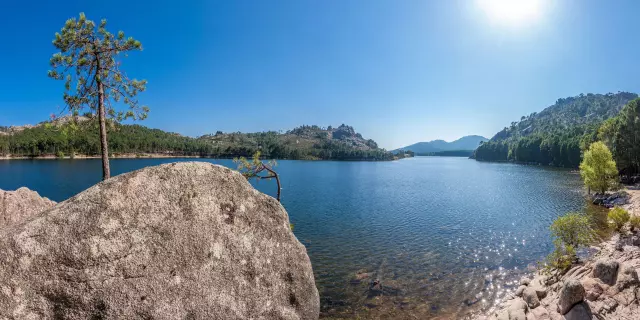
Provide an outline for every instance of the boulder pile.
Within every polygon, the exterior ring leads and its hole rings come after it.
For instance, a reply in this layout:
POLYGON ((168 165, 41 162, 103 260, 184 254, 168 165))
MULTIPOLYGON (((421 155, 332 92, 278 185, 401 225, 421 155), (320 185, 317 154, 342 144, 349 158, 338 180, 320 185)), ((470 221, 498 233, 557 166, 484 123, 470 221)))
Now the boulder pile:
POLYGON ((567 272, 563 274, 556 272, 546 274, 541 272, 537 273, 531 278, 525 278, 521 280, 521 286, 488 318, 501 320, 518 319, 527 320, 566 319, 640 319, 640 282, 638 276, 640 269, 640 242, 636 244, 628 239, 637 239, 637 234, 624 236, 616 235, 609 241, 601 244, 600 251, 591 258, 573 267, 567 272))

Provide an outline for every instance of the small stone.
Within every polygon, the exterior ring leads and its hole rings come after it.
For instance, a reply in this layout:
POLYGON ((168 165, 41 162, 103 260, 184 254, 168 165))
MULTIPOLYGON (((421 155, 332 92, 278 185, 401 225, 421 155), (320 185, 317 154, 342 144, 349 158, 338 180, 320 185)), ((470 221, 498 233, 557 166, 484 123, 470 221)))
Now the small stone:
POLYGON ((635 294, 633 290, 629 289, 624 291, 623 291, 613 297, 619 305, 628 306, 635 300, 635 294))
POLYGON ((508 315, 510 320, 526 320, 526 318, 527 304, 521 299, 516 299, 511 301, 510 301, 506 308, 508 315))
POLYGON ((522 278, 520 281, 520 285, 528 286, 530 284, 531 280, 528 278, 522 278))
POLYGON ((559 295, 558 308, 558 312, 562 315, 566 314, 576 304, 583 301, 585 294, 585 290, 581 283, 574 279, 570 279, 565 281, 559 295))
POLYGON ((538 307, 530 310, 529 314, 533 315, 533 318, 536 320, 550 320, 550 316, 548 312, 544 307, 540 306, 538 307))
POLYGON ((599 279, 606 284, 613 285, 615 282, 619 265, 619 264, 616 260, 608 259, 600 259, 595 263, 593 271, 593 276, 599 279))
POLYGON ((598 280, 591 278, 587 278, 581 281, 582 284, 585 289, 585 295, 586 299, 590 301, 594 301, 597 300, 604 291, 603 287, 600 284, 598 280))
POLYGON ((520 285, 516 291, 515 290, 515 295, 519 297, 522 297, 524 291, 527 287, 525 285, 521 285, 521 287, 520 285))
POLYGON ((633 237, 632 235, 631 242, 634 247, 635 246, 640 246, 640 236, 636 235, 634 235, 633 237))
POLYGON ((525 301, 522 299, 514 299, 507 304, 506 309, 511 310, 525 310, 527 309, 527 305, 525 301))
POLYGON ((527 304, 529 308, 537 308, 540 304, 537 293, 536 292, 533 288, 529 287, 528 287, 524 290, 523 294, 523 298, 524 300, 527 304))
POLYGON ((619 272, 618 278, 616 282, 616 286, 619 291, 623 290, 630 287, 640 285, 640 280, 639 280, 637 271, 634 265, 626 263, 619 268, 622 272, 619 272))
POLYGON ((508 310, 504 309, 506 310, 502 310, 496 314, 496 316, 497 320, 510 320, 510 318, 508 310))
POLYGON ((519 309, 520 310, 509 311, 509 319, 512 320, 527 320, 525 310, 519 309))
POLYGON ((603 308, 606 310, 610 312, 616 309, 618 305, 618 303, 615 299, 611 298, 607 298, 604 302, 603 308))
POLYGON ((547 294, 547 290, 546 286, 542 283, 541 279, 533 279, 535 280, 531 282, 529 286, 535 291, 539 299, 543 299, 547 294))

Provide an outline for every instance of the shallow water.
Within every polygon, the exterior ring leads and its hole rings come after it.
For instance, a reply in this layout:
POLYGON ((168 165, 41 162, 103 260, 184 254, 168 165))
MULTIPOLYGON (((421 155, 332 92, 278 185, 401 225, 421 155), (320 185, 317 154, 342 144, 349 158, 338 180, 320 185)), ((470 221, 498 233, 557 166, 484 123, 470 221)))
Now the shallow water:
MULTIPOLYGON (((296 236, 306 246, 312 262, 321 299, 322 315, 328 317, 350 317, 356 315, 367 317, 430 317, 459 318, 478 308, 488 309, 509 290, 513 289, 519 273, 527 271, 552 250, 548 227, 555 217, 569 211, 581 210, 584 205, 579 176, 568 171, 521 165, 478 162, 463 158, 417 157, 393 162, 339 162, 279 161, 277 169, 282 178, 282 201, 290 216, 296 236), (380 284, 371 286, 376 279, 380 284)), ((100 160, 0 160, 0 189, 10 190, 26 186, 56 201, 61 201, 100 181, 100 160)), ((117 174, 152 165, 175 161, 189 161, 193 159, 112 159, 112 173, 117 174)), ((255 187, 271 195, 275 195, 275 183, 262 181, 255 187)), ((231 160, 201 160, 233 167, 231 160)))

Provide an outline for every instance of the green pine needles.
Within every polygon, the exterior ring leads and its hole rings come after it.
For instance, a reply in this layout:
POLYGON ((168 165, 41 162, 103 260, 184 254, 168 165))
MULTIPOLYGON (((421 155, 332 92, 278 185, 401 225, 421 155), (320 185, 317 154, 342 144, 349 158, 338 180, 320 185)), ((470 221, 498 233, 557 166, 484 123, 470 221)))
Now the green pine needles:
POLYGON ((79 18, 68 19, 60 32, 56 33, 53 44, 58 51, 51 57, 50 62, 52 69, 48 73, 49 77, 66 82, 63 97, 67 107, 72 114, 78 114, 82 109, 87 108, 93 113, 97 113, 100 126, 101 147, 103 162, 103 179, 109 178, 110 172, 108 157, 106 122, 107 117, 117 122, 126 119, 142 120, 146 118, 150 109, 146 106, 140 105, 136 97, 141 92, 146 89, 147 80, 130 79, 121 68, 121 57, 129 52, 142 50, 141 42, 131 37, 126 38, 124 32, 120 31, 115 35, 106 30, 107 21, 103 19, 98 26, 92 21, 87 19, 84 13, 80 13, 79 18))

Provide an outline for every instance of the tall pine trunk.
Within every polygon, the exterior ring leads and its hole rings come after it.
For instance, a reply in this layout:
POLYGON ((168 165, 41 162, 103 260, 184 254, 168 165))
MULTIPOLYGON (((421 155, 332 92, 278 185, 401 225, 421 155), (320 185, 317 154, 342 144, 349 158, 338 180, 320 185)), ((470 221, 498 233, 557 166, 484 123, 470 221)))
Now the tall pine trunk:
POLYGON ((106 118, 106 112, 104 102, 104 88, 102 82, 98 81, 98 90, 99 106, 98 114, 99 120, 100 130, 101 152, 102 158, 103 180, 110 178, 110 168, 108 154, 108 143, 107 139, 106 118))

